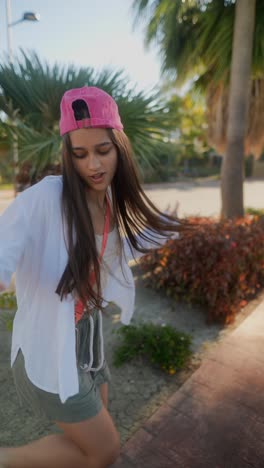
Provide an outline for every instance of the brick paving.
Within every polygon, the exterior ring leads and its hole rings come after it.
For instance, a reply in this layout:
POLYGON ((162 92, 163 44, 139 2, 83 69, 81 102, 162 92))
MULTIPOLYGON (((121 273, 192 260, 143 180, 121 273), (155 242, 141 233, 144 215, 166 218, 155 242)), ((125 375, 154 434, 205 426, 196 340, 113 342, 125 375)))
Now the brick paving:
POLYGON ((145 423, 123 447, 119 459, 112 467, 117 468, 252 468, 264 468, 264 320, 264 300, 233 332, 229 334, 212 350, 207 354, 201 365, 175 394, 149 419, 145 423))

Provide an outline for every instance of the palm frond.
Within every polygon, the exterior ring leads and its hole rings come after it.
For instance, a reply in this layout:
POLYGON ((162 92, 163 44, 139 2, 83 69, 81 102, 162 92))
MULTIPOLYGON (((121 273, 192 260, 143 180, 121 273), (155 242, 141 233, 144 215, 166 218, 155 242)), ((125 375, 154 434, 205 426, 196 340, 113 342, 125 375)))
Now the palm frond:
POLYGON ((97 72, 92 68, 77 68, 71 65, 67 66, 55 64, 52 67, 45 62, 41 61, 35 51, 28 54, 22 51, 22 58, 13 65, 7 64, 0 65, 0 86, 2 90, 0 97, 0 110, 4 111, 9 118, 3 124, 11 140, 15 133, 18 140, 20 162, 30 161, 38 172, 45 166, 57 161, 60 156, 60 142, 58 125, 60 100, 65 91, 73 87, 81 87, 85 85, 98 86, 110 94, 116 99, 125 131, 129 138, 140 166, 155 164, 155 153, 160 144, 173 128, 174 122, 167 109, 166 102, 162 102, 158 93, 138 92, 128 81, 122 70, 103 69, 97 72))
MULTIPOLYGON (((145 41, 146 45, 153 43, 157 44, 162 62, 162 69, 164 76, 174 77, 178 85, 201 73, 216 82, 223 80, 228 83, 232 52, 233 29, 235 10, 235 2, 231 0, 187 0, 183 2, 178 0, 173 1, 167 0, 153 1, 134 0, 133 7, 135 18, 144 18, 145 28, 145 41)), ((258 78, 264 74, 264 0, 256 0, 256 16, 252 68, 252 74, 254 78, 258 78)))
POLYGON ((48 130, 45 132, 39 132, 23 123, 19 119, 14 122, 1 122, 1 126, 5 131, 10 143, 13 141, 14 135, 16 135, 18 145, 19 157, 19 163, 22 164, 26 162, 33 162, 34 170, 37 172, 41 171, 46 165, 57 163, 60 159, 60 154, 61 140, 58 134, 48 130))

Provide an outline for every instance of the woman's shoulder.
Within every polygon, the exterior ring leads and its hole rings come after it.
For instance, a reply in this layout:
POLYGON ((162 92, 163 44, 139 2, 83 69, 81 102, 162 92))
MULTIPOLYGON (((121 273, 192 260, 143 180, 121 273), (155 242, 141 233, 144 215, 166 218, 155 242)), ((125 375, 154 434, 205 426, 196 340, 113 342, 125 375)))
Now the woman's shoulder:
POLYGON ((49 203, 51 201, 56 201, 54 200, 59 199, 62 191, 62 176, 46 176, 40 181, 25 190, 19 194, 19 198, 22 200, 20 201, 29 204, 33 204, 38 201, 42 200, 45 204, 45 202, 49 203))
POLYGON ((27 218, 33 217, 35 221, 40 220, 49 219, 53 213, 56 217, 60 211, 61 204, 62 182, 62 178, 59 176, 47 176, 37 183, 26 189, 22 192, 18 194, 14 201, 15 207, 17 210, 22 211, 27 218))
POLYGON ((27 189, 25 190, 29 190, 37 192, 46 191, 50 192, 51 191, 56 192, 61 191, 62 187, 62 176, 61 176, 50 175, 45 177, 41 180, 27 189))

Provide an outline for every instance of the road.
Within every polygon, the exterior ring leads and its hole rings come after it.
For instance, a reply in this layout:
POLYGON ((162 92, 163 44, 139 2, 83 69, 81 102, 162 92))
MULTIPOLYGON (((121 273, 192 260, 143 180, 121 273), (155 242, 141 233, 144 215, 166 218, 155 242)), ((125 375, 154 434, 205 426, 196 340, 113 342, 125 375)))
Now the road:
MULTIPOLYGON (((179 203, 178 215, 181 217, 187 215, 200 215, 204 216, 219 215, 221 207, 221 202, 220 181, 205 181, 203 182, 182 182, 162 184, 145 185, 144 188, 146 193, 153 202, 163 211, 169 204, 174 207, 176 203, 179 203)), ((245 207, 264 208, 264 180, 249 180, 244 183, 244 193, 245 207)), ((0 212, 1 214, 13 199, 13 191, 0 191, 0 212)))

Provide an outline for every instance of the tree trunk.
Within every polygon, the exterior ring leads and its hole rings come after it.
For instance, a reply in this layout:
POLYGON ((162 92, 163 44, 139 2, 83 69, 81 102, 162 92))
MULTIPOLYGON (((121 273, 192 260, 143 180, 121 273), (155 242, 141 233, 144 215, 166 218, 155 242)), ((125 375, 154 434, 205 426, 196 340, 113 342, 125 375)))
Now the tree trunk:
POLYGON ((247 123, 250 91, 250 82, 253 44, 256 4, 256 0, 236 0, 236 8, 233 41, 231 71, 228 111, 227 136, 227 145, 226 154, 223 161, 221 177, 222 183, 222 216, 229 218, 243 216, 244 212, 243 200, 244 156, 244 143, 247 123))

